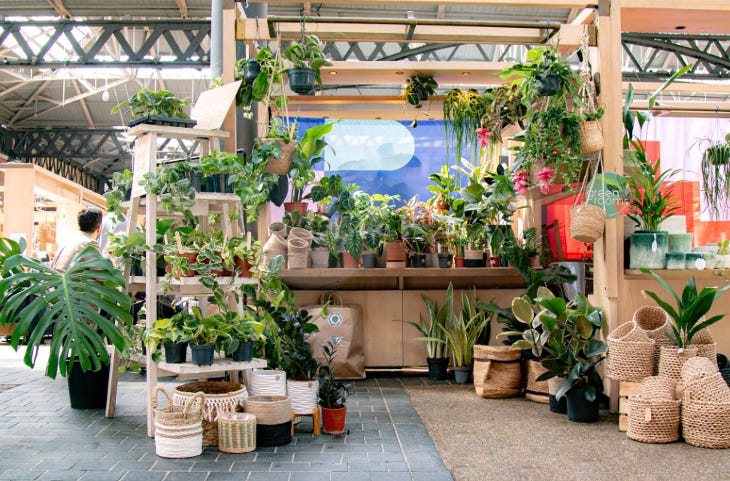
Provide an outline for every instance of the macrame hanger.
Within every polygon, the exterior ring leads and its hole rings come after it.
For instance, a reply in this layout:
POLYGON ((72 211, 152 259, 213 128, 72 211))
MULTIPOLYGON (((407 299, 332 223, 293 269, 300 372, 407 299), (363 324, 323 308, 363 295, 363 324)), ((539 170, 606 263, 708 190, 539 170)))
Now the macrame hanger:
MULTIPOLYGON (((602 151, 599 151, 595 159, 591 161, 586 171, 586 175, 582 181, 579 190, 574 197, 573 206, 574 207, 581 203, 588 203, 588 192, 595 186, 596 178, 599 172, 603 173, 602 151), (587 175, 591 172, 592 169, 593 175, 591 176, 587 175), (588 186, 590 178, 590 186, 588 186)), ((602 174, 601 183, 604 194, 605 192, 605 179, 602 174)))
POLYGON ((306 14, 302 10, 300 25, 300 29, 301 43, 304 44, 305 42, 306 20, 306 14))

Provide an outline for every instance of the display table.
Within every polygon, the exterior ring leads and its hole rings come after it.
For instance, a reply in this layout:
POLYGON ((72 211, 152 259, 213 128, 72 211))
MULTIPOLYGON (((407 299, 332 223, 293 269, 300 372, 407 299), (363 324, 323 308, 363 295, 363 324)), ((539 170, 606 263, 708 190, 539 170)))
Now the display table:
POLYGON ((220 377, 229 374, 230 382, 239 383, 239 372, 251 369, 261 369, 267 367, 267 360, 255 358, 248 362, 235 362, 228 358, 216 358, 212 365, 201 366, 190 363, 174 363, 160 362, 157 364, 158 374, 162 376, 169 375, 176 375, 178 380, 200 379, 214 377, 220 377))

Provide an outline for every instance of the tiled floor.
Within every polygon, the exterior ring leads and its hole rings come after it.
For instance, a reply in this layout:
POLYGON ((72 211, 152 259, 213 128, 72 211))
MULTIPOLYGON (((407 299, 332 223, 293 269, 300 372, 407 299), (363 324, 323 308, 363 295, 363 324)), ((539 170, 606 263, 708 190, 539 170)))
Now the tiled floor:
POLYGON ((247 454, 227 454, 210 447, 205 448, 202 456, 186 459, 163 459, 155 455, 154 441, 146 436, 145 415, 145 384, 142 377, 133 373, 124 374, 119 385, 116 418, 106 419, 102 410, 75 410, 70 408, 65 380, 60 378, 54 381, 44 377, 42 361, 34 371, 22 366, 19 355, 6 345, 0 345, 0 388, 0 416, 4 424, 0 436, 0 480, 168 481, 310 481, 442 481, 452 480, 404 389, 404 384, 423 382, 418 378, 375 378, 357 382, 347 404, 347 435, 337 436, 328 435, 312 436, 311 418, 304 417, 290 444, 273 448, 261 448, 247 454))

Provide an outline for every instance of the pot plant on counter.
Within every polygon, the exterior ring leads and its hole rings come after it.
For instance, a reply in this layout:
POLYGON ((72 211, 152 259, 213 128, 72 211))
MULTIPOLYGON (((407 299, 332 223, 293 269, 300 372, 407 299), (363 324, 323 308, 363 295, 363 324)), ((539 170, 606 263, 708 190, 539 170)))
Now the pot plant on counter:
MULTIPOLYGON (((132 325, 131 298, 125 291, 124 275, 93 247, 86 247, 75 256, 65 273, 57 271, 36 260, 14 252, 23 249, 0 249, 0 324, 4 326, 17 324, 9 342, 16 351, 23 340, 26 344, 24 363, 33 369, 46 330, 53 329, 46 372, 47 377, 54 378, 59 374, 68 378, 71 408, 105 408, 110 357, 107 350, 107 343, 122 352, 125 347, 125 338, 121 330, 132 325)), ((13 246, 10 239, 0 238, 0 244, 13 246)))
POLYGON ((345 432, 346 418, 346 401, 352 387, 352 383, 346 383, 336 379, 333 367, 333 363, 338 349, 338 341, 328 339, 326 343, 322 345, 322 350, 324 358, 324 363, 320 366, 318 379, 319 387, 318 395, 322 416, 322 427, 324 432, 330 434, 341 434, 345 432))

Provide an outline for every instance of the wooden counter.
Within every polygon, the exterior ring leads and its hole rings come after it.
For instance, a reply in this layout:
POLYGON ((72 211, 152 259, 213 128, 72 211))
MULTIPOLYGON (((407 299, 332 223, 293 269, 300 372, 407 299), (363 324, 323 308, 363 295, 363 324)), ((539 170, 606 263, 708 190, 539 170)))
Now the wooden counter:
POLYGON ((369 269, 357 268, 313 269, 301 269, 283 270, 278 277, 293 289, 340 290, 407 290, 446 289, 451 282, 458 289, 475 287, 479 289, 491 289, 516 288, 524 286, 524 281, 514 268, 463 268, 455 269, 433 268, 377 268, 369 269))
MULTIPOLYGON (((458 290, 476 288, 478 297, 486 302, 492 300, 502 306, 509 306, 512 299, 524 292, 524 281, 514 268, 470 268, 450 269, 432 268, 368 269, 356 268, 350 269, 339 268, 335 269, 299 269, 282 271, 279 277, 294 290, 297 305, 301 307, 319 305, 321 295, 335 290, 341 304, 360 306, 366 368, 394 368, 418 366, 426 366, 426 352, 424 342, 413 340, 421 335, 405 321, 418 321, 421 315, 425 315, 422 294, 442 305, 445 300, 447 287, 451 281, 457 290, 454 294, 454 310, 461 309, 461 294, 458 290)), ((493 338, 501 329, 501 325, 493 321, 491 326, 492 344, 500 344, 493 338)))

